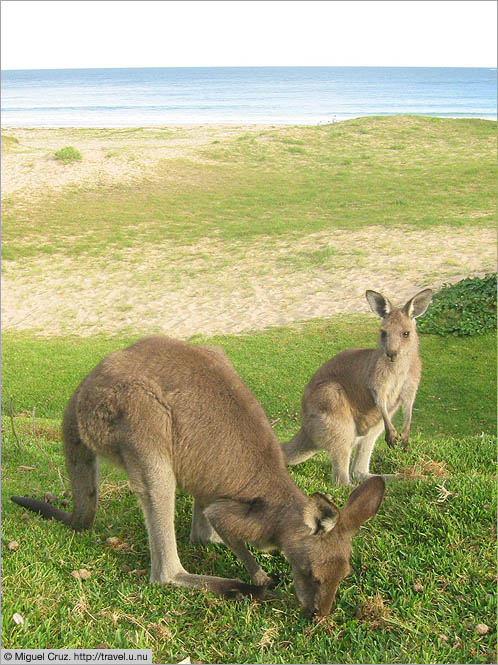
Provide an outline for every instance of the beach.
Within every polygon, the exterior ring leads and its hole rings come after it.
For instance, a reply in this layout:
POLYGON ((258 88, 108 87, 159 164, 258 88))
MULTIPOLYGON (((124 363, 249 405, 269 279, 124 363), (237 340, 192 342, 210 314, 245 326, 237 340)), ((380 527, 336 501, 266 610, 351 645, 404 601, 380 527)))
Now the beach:
MULTIPOLYGON (((37 252, 3 261, 2 314, 4 330, 38 330, 43 335, 112 333, 118 330, 161 332, 186 339, 196 334, 236 333, 344 313, 368 313, 364 292, 368 288, 384 292, 400 303, 427 285, 437 290, 442 284, 496 270, 496 237, 494 227, 471 223, 485 213, 469 210, 466 228, 445 223, 422 230, 397 224, 388 230, 378 223, 359 228, 310 231, 304 235, 291 232, 272 236, 271 243, 263 234, 224 240, 218 232, 180 243, 167 237, 156 243, 132 242, 118 250, 111 244, 102 247, 97 254, 65 251, 37 252), (329 258, 321 263, 313 260, 318 254, 329 258)), ((196 125, 179 127, 130 129, 15 128, 3 130, 2 197, 5 212, 12 205, 18 215, 42 207, 72 193, 98 193, 139 190, 144 182, 149 187, 184 187, 188 197, 189 183, 184 181, 185 163, 192 175, 197 167, 211 166, 213 149, 235 149, 243 140, 291 141, 293 129, 254 125, 196 125), (54 159, 54 151, 65 145, 75 146, 83 156, 82 161, 66 164, 54 159)), ((294 138, 297 148, 304 139, 294 138)))

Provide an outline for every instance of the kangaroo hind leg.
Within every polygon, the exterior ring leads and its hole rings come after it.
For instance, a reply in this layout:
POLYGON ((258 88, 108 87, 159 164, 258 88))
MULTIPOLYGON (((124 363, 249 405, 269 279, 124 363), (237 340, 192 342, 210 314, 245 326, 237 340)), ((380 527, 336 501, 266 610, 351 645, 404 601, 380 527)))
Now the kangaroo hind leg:
POLYGON ((175 492, 176 482, 171 464, 166 459, 147 461, 126 455, 125 464, 131 485, 138 497, 143 512, 147 530, 151 557, 151 569, 150 580, 163 585, 172 584, 177 586, 202 589, 227 597, 236 597, 240 595, 251 595, 259 598, 264 597, 264 590, 257 586, 245 584, 236 579, 229 579, 205 575, 196 575, 188 573, 183 567, 178 556, 174 524, 175 492))
POLYGON ((373 475, 381 475, 386 480, 402 477, 402 474, 373 474, 369 471, 371 456, 373 452, 375 444, 378 438, 383 431, 383 423, 381 422, 378 426, 374 426, 366 435, 357 438, 352 465, 351 474, 356 482, 363 482, 373 475))
POLYGON ((175 496, 176 481, 170 464, 166 461, 148 461, 128 453, 124 456, 125 466, 131 486, 138 498, 143 513, 148 535, 151 562, 150 581, 162 584, 174 583, 175 578, 179 573, 184 572, 178 556, 174 524, 175 496))
POLYGON ((351 454, 355 438, 356 426, 346 396, 341 386, 337 384, 328 384, 317 397, 317 404, 307 417, 307 428, 310 437, 317 448, 328 452, 332 468, 332 479, 334 484, 345 485, 350 485, 349 469, 351 454))
POLYGON ((352 463, 351 474, 353 478, 356 482, 362 482, 367 479, 372 475, 369 470, 370 462, 371 457, 376 440, 383 428, 379 428, 369 432, 369 433, 362 437, 358 437, 353 459, 352 463))
POLYGON ((349 473, 349 469, 352 446, 352 442, 354 439, 354 426, 345 426, 339 423, 339 426, 328 429, 326 442, 332 469, 332 480, 335 485, 343 485, 347 486, 351 485, 349 473))

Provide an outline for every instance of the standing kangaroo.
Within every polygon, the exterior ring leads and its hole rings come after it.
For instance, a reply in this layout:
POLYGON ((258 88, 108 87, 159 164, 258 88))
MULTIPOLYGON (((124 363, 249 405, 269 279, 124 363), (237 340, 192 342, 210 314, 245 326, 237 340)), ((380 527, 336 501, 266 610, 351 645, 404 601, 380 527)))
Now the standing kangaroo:
POLYGON ((65 411, 62 428, 65 457, 72 488, 73 510, 70 514, 34 498, 11 497, 16 503, 80 530, 92 527, 97 507, 97 454, 103 455, 126 470, 131 485, 138 496, 147 526, 151 558, 151 582, 203 589, 229 597, 248 595, 263 598, 272 581, 253 558, 243 541, 265 548, 280 548, 292 567, 297 597, 307 616, 328 614, 340 582, 350 571, 351 538, 362 524, 377 512, 385 490, 383 478, 374 477, 353 491, 341 511, 337 509, 327 495, 316 493, 308 498, 297 487, 286 469, 281 448, 259 403, 235 373, 223 352, 215 348, 194 346, 162 336, 154 336, 139 341, 128 348, 108 355, 86 376, 71 397, 65 411), (243 584, 240 580, 190 574, 184 570, 177 554, 174 524, 175 485, 194 496, 191 536, 192 542, 223 541, 244 564, 254 584, 243 584))
POLYGON ((370 459, 376 439, 384 428, 386 441, 391 448, 399 437, 390 419, 402 405, 404 417, 401 440, 405 450, 408 442, 414 401, 420 380, 421 372, 415 319, 426 311, 432 297, 432 290, 426 289, 411 298, 401 309, 394 308, 388 299, 375 291, 367 290, 366 297, 371 309, 382 319, 377 349, 350 349, 340 353, 322 365, 312 377, 304 390, 301 409, 301 428, 293 438, 282 445, 286 464, 291 465, 302 462, 321 450, 329 452, 334 483, 350 485, 349 471, 351 452, 355 450, 351 476, 360 481, 370 477, 369 469, 370 459))

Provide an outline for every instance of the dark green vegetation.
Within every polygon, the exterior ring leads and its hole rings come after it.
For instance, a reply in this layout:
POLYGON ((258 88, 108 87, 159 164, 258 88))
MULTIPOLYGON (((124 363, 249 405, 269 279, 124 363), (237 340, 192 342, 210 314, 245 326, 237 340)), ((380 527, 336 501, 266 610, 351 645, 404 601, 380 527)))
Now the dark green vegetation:
MULTIPOLYGON (((364 118, 331 125, 256 130, 200 150, 197 160, 169 158, 151 170, 148 180, 139 183, 86 189, 75 188, 55 197, 50 192, 27 205, 15 196, 3 203, 3 256, 11 260, 41 253, 98 256, 110 249, 159 246, 166 240, 186 246, 208 237, 224 241, 242 241, 265 235, 268 241, 287 233, 301 238, 312 232, 338 228, 355 230, 368 226, 404 226, 421 230, 446 225, 464 228, 468 223, 493 226, 495 218, 496 186, 496 122, 473 120, 449 120, 405 116, 388 118, 364 118), (288 150, 297 146, 300 152, 288 150)), ((172 137, 171 129, 157 130, 157 141, 168 142, 172 137)), ((74 130, 75 141, 79 131, 84 135, 88 130, 74 130)))
MULTIPOLYGON (((23 521, 22 510, 9 501, 9 494, 51 492, 60 498, 68 482, 61 483, 57 470, 65 474, 57 429, 64 404, 76 384, 105 353, 130 343, 133 339, 36 338, 7 332, 4 336, 4 402, 14 398, 16 431, 23 450, 19 453, 6 415, 3 419, 3 646, 152 648, 155 662, 177 662, 187 655, 200 662, 491 662, 495 659, 496 471, 495 453, 496 395, 495 335, 462 338, 421 335, 424 374, 415 409, 412 441, 407 454, 378 442, 373 465, 378 472, 405 472, 412 479, 390 482, 380 512, 355 538, 352 561, 355 574, 342 584, 335 609, 327 619, 311 624, 303 620, 293 596, 290 570, 279 554, 259 554, 263 567, 280 575, 282 600, 258 603, 246 599, 232 603, 192 591, 156 588, 147 584, 148 548, 141 513, 122 473, 103 463, 101 467, 101 495, 95 530, 77 535, 57 523, 48 523, 33 515, 23 521), (71 577, 72 570, 89 569, 92 578, 82 581, 71 577), (10 618, 17 611, 25 618, 25 627, 15 627, 10 618), (481 637, 474 629, 479 622, 488 625, 489 633, 481 637), (104 544, 109 535, 119 538, 117 545, 104 544), (20 546, 9 552, 6 544, 14 539, 20 546), (33 425, 30 412, 35 405, 37 417, 33 425)), ((301 389, 321 362, 347 346, 373 345, 378 325, 372 317, 347 316, 245 335, 192 340, 220 345, 260 401, 281 440, 296 432, 301 389)), ((192 547, 188 542, 191 498, 178 492, 177 529, 181 559, 190 571, 246 578, 242 567, 222 547, 192 547)), ((327 491, 342 505, 349 491, 331 488, 329 462, 320 455, 291 471, 304 492, 327 491)))
POLYGON ((82 157, 81 153, 78 150, 71 146, 67 146, 60 149, 54 153, 54 159, 61 161, 65 163, 70 163, 76 161, 81 161, 82 157))
POLYGON ((434 296, 432 305, 426 314, 420 319, 418 327, 420 331, 445 335, 451 334, 460 336, 479 334, 491 330, 496 330, 497 322, 497 276, 495 272, 483 278, 468 278, 453 285, 446 285, 434 296))

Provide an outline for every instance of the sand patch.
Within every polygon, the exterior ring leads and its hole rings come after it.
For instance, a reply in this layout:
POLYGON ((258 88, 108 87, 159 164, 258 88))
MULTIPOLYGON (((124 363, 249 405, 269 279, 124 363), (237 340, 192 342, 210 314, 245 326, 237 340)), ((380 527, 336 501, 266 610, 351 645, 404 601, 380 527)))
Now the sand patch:
POLYGON ((127 329, 141 333, 160 332, 185 339, 195 334, 236 333, 346 312, 370 312, 363 293, 368 288, 383 292, 395 302, 402 303, 418 290, 428 286, 436 289, 446 282, 455 282, 469 275, 482 275, 496 269, 496 239, 494 231, 475 228, 439 228, 422 232, 370 227, 356 232, 311 233, 305 239, 286 236, 268 246, 265 240, 224 244, 219 241, 205 240, 195 245, 180 248, 172 243, 166 243, 160 248, 122 250, 118 261, 110 254, 96 260, 86 257, 40 257, 25 264, 6 261, 3 268, 2 320, 5 329, 38 329, 47 335, 75 333, 89 335, 127 329))
MULTIPOLYGON (((195 125, 176 127, 156 127, 113 129, 23 128, 11 128, 2 130, 2 135, 18 141, 12 141, 2 155, 2 197, 16 195, 35 196, 49 189, 57 192, 69 186, 88 187, 107 187, 116 184, 131 184, 140 182, 153 176, 153 167, 162 159, 187 158, 194 161, 199 161, 201 150, 230 137, 237 137, 248 131, 255 132, 255 126, 211 125, 195 125), (79 162, 65 164, 54 159, 54 152, 69 145, 80 151, 83 159, 79 162)), ((264 126, 256 126, 257 131, 264 131, 264 126)))

